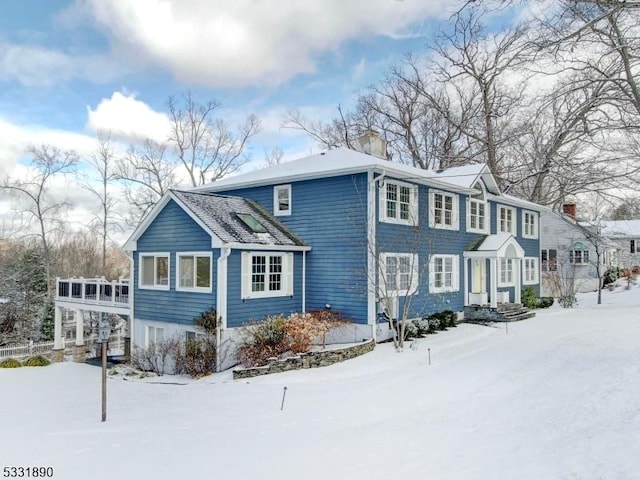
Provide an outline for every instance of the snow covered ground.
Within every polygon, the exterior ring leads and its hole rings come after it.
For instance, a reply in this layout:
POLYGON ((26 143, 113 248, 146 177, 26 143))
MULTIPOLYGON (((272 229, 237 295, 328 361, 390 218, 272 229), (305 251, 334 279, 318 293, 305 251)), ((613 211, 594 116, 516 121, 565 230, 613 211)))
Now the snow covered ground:
POLYGON ((237 382, 227 373, 181 385, 110 379, 108 383, 108 420, 100 423, 100 368, 69 363, 42 368, 0 369, 0 473, 5 466, 53 466, 55 479, 347 479, 384 479, 415 478, 482 480, 499 479, 619 480, 640 478, 640 287, 603 292, 604 304, 596 307, 594 294, 581 295, 579 307, 569 311, 554 307, 530 320, 496 327, 466 325, 422 339, 399 355, 387 344, 362 357, 327 368, 278 374, 237 382), (280 410, 284 385, 287 389, 284 411, 280 410))

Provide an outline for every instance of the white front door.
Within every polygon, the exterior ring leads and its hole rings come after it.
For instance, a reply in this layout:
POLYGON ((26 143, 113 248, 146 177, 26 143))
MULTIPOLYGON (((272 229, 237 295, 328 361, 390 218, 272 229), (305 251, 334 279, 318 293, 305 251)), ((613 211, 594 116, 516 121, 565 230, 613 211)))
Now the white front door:
POLYGON ((484 267, 485 260, 480 258, 474 258, 472 261, 472 293, 484 293, 486 289, 485 275, 484 272, 485 268, 484 267))

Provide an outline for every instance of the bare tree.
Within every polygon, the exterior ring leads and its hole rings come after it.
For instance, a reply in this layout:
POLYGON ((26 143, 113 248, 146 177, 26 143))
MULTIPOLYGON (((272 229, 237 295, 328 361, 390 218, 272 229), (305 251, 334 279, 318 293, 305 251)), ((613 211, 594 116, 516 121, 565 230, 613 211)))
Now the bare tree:
POLYGON ((53 287, 52 274, 52 246, 50 240, 51 233, 61 222, 61 213, 67 205, 66 200, 54 196, 51 191, 51 183, 59 176, 73 171, 78 161, 78 155, 73 151, 62 151, 55 147, 44 144, 38 147, 30 146, 26 149, 31 158, 31 174, 26 180, 5 178, 0 186, 2 190, 11 194, 11 199, 25 220, 25 227, 29 235, 34 235, 38 238, 43 254, 48 292, 51 293, 53 287))
POLYGON ((96 187, 91 180, 87 181, 84 186, 100 203, 100 214, 96 215, 95 223, 100 234, 101 252, 102 264, 101 275, 107 275, 107 254, 109 234, 118 228, 113 219, 113 211, 117 203, 117 198, 112 192, 111 185, 117 178, 115 167, 116 160, 113 146, 109 135, 103 132, 98 132, 97 147, 95 151, 90 154, 87 160, 89 164, 93 167, 98 174, 99 183, 96 187))
POLYGON ((147 139, 140 145, 132 145, 124 157, 118 160, 116 170, 116 178, 124 183, 125 197, 131 208, 128 216, 125 220, 128 225, 136 227, 141 219, 168 190, 177 186, 178 182, 175 170, 175 165, 165 158, 167 146, 147 139))
POLYGON ((248 116, 242 125, 238 126, 235 131, 224 120, 214 117, 215 111, 221 106, 217 101, 211 100, 204 103, 197 103, 190 92, 186 92, 178 99, 172 95, 167 102, 171 121, 170 143, 175 147, 175 152, 180 164, 186 169, 193 187, 211 182, 237 170, 246 162, 248 142, 260 129, 259 119, 253 115, 248 116))

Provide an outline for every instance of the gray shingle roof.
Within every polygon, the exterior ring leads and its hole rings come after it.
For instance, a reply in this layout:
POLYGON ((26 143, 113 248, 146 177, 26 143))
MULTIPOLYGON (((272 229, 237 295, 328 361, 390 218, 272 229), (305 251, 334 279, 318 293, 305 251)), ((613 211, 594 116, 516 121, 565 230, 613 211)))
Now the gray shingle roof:
POLYGON ((188 192, 174 190, 170 192, 195 216, 213 233, 225 243, 255 244, 283 246, 307 246, 304 242, 279 221, 269 212, 252 200, 240 197, 203 193, 188 192), (256 233, 236 215, 240 214, 251 214, 265 229, 267 233, 256 233))

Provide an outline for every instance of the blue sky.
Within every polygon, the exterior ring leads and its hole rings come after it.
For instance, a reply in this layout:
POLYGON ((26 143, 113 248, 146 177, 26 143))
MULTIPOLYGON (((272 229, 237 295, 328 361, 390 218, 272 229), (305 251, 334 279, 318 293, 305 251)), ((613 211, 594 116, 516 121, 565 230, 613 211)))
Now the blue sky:
POLYGON ((90 150, 96 129, 120 129, 122 137, 158 134, 158 122, 165 113, 167 96, 190 90, 198 100, 216 99, 223 105, 218 114, 236 124, 250 113, 262 119, 262 132, 254 139, 251 153, 255 161, 263 159, 263 152, 278 144, 288 156, 299 156, 315 146, 304 135, 279 128, 284 111, 298 107, 306 116, 317 119, 330 118, 338 104, 351 105, 355 91, 375 81, 383 71, 408 52, 422 51, 437 29, 440 21, 448 19, 452 2, 441 0, 328 0, 320 1, 244 0, 227 1, 200 0, 23 0, 0 3, 0 168, 5 175, 24 159, 22 152, 26 144, 50 143, 65 148, 74 148, 82 154, 90 150))

